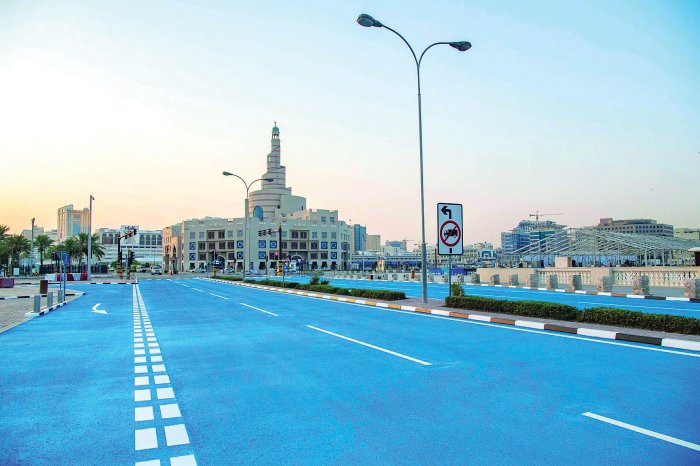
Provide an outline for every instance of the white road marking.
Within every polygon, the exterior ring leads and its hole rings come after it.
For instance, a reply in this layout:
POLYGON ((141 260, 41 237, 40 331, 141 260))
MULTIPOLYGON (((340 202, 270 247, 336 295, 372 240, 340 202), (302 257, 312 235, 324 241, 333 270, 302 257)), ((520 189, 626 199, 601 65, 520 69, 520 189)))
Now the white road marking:
POLYGON ((244 303, 239 303, 239 304, 258 311, 275 316, 278 316, 278 314, 255 307, 244 303))
POLYGON ((185 455, 187 456, 171 457, 170 460, 170 466, 197 466, 197 464, 194 455, 185 455))
POLYGON ((169 376, 167 375, 157 375, 155 376, 154 377, 154 384, 169 384, 170 382, 169 376))
POLYGON ((405 359, 427 366, 431 366, 431 363, 418 359, 396 352, 387 349, 354 339, 322 329, 310 325, 306 325, 308 328, 325 333, 329 335, 349 341, 355 343, 380 351, 405 359))
POLYGON ((102 303, 96 303, 92 308, 92 312, 106 315, 108 311, 104 310, 98 310, 97 307, 102 303))
POLYGON ((209 293, 210 295, 223 299, 228 300, 229 298, 219 295, 213 293, 209 293))
POLYGON ((184 424, 178 424, 176 425, 165 426, 165 430, 166 442, 168 446, 180 445, 189 444, 190 442, 184 424))
POLYGON ((662 440, 694 450, 700 451, 700 445, 663 434, 613 419, 590 412, 586 412, 581 415, 594 419, 639 433, 662 440))
POLYGON ((142 407, 135 407, 135 421, 139 422, 140 421, 149 421, 154 419, 154 412, 152 406, 146 406, 142 407))
POLYGON ((197 291, 202 292, 206 292, 203 290, 192 287, 191 288, 191 289, 197 291))
POLYGON ((155 428, 148 428, 146 429, 139 429, 135 431, 135 449, 139 450, 157 448, 158 446, 157 437, 155 428))
POLYGON ((166 388, 157 388, 156 391, 157 399, 170 399, 175 398, 173 389, 169 387, 164 387, 166 388))
POLYGON ((181 417, 181 413, 178 405, 176 404, 168 404, 160 405, 160 411, 162 419, 167 419, 172 418, 181 417))

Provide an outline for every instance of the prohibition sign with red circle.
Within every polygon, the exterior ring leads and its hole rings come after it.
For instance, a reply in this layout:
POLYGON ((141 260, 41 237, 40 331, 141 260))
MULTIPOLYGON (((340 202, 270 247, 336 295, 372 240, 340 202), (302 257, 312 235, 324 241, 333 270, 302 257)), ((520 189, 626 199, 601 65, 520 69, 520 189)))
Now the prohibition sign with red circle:
POLYGON ((441 225, 440 230, 440 241, 445 245, 450 248, 451 248, 458 244, 461 239, 461 230, 459 226, 455 221, 451 220, 447 220, 441 225), (448 242, 449 238, 454 238, 454 242, 448 242), (453 226, 453 228, 447 228, 445 227, 453 226))

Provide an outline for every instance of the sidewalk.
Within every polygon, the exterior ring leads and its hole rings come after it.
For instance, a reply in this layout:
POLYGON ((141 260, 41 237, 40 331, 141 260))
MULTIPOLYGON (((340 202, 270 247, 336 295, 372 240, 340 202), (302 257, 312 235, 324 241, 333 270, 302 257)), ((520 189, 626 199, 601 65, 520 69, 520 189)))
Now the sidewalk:
MULTIPOLYGON (((33 318, 24 314, 33 311, 34 307, 34 299, 24 299, 0 300, 0 333, 5 331, 28 320, 33 318)), ((81 292, 67 288, 66 291, 66 303, 82 296, 81 292)), ((33 295, 38 294, 38 288, 34 287, 21 287, 24 289, 28 288, 32 290, 28 293, 24 291, 18 294, 17 289, 18 287, 8 289, 0 289, 2 291, 15 290, 15 295, 33 295)), ((58 297, 58 290, 49 288, 49 291, 54 293, 54 303, 57 303, 58 297)), ((46 306, 46 298, 42 298, 42 307, 46 306)))

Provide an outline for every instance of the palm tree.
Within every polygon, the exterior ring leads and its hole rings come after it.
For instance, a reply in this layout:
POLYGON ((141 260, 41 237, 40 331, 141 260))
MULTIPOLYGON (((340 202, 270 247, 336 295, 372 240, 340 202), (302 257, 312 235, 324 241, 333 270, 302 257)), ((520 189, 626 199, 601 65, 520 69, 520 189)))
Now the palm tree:
POLYGON ((1 224, 0 225, 0 240, 1 242, 6 235, 10 228, 7 225, 1 224))
POLYGON ((43 260, 48 250, 51 246, 53 242, 47 235, 43 234, 36 237, 34 243, 36 247, 39 254, 40 262, 40 273, 43 269, 43 260))
POLYGON ((77 258, 79 266, 82 262, 82 258, 83 254, 81 245, 77 237, 74 236, 69 238, 63 243, 64 249, 70 256, 70 264, 72 267, 72 261, 77 258))
POLYGON ((6 264, 8 260, 8 255, 5 247, 4 246, 3 241, 6 236, 6 234, 9 230, 9 226, 0 223, 0 264, 6 264))
MULTIPOLYGON (((91 250, 92 256, 96 257, 99 262, 105 254, 104 246, 100 243, 99 235, 93 233, 91 241, 92 243, 91 250)), ((88 239, 89 237, 87 233, 80 233, 76 238, 81 248, 81 252, 80 259, 83 255, 88 256, 88 239)), ((79 264, 79 270, 81 265, 79 264)))
POLYGON ((30 242, 23 235, 7 235, 3 237, 2 244, 2 252, 11 258, 13 264, 18 264, 20 256, 24 254, 28 254, 30 251, 30 242))

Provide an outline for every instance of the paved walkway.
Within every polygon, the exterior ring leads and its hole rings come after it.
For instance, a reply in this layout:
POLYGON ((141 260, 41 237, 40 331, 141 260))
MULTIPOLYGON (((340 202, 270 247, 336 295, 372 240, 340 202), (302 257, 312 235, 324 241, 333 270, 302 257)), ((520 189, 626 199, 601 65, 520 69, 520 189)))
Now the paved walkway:
MULTIPOLYGON (((0 300, 0 333, 4 332, 33 318, 25 315, 28 312, 33 311, 34 302, 34 298, 22 299, 0 300)), ((3 293, 2 296, 9 296, 3 291, 10 290, 15 290, 10 296, 21 295, 31 295, 38 294, 38 287, 16 287, 11 289, 0 289, 3 293)), ((58 293, 58 289, 49 287, 49 291, 53 291, 54 295, 54 303, 57 303, 58 293)), ((66 302, 69 302, 81 296, 67 296, 66 302)), ((66 293, 80 293, 67 288, 66 293)), ((42 298, 42 307, 46 306, 46 298, 42 298)))

